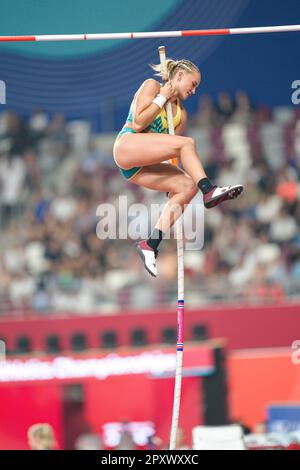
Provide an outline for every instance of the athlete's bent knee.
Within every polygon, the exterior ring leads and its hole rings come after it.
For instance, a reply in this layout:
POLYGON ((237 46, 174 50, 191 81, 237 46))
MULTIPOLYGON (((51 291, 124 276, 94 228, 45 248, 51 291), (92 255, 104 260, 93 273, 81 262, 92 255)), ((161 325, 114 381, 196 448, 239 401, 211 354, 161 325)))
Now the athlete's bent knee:
POLYGON ((192 178, 188 177, 185 177, 182 188, 182 192, 183 192, 188 195, 194 195, 197 193, 198 189, 197 185, 195 183, 192 178))
POLYGON ((197 186, 191 178, 187 176, 182 176, 179 181, 178 179, 173 187, 172 187, 170 192, 173 194, 183 194, 187 196, 188 197, 194 197, 194 196, 198 191, 199 190, 197 186))
POLYGON ((195 147, 195 139, 191 137, 184 137, 185 141, 184 142, 184 146, 190 146, 195 147))

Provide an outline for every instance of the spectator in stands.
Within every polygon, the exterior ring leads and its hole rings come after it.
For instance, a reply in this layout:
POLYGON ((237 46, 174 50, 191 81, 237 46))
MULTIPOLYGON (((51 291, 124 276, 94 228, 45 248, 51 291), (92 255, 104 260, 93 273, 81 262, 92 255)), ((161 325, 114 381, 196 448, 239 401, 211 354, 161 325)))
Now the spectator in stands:
POLYGON ((210 128, 217 125, 218 114, 217 114, 212 98, 208 95, 202 95, 199 99, 199 107, 197 113, 191 120, 191 124, 196 127, 201 127, 210 128))
POLYGON ((25 181, 26 171, 26 167, 23 159, 10 153, 0 161, 0 205, 0 228, 6 226, 17 214, 20 207, 22 190, 25 181))
POLYGON ((10 151, 12 155, 22 155, 25 149, 30 146, 32 138, 28 131, 28 127, 16 113, 12 111, 8 111, 5 115, 5 121, 4 132, 1 137, 6 141, 7 148, 6 149, 10 151))
POLYGON ((282 207, 278 215, 272 222, 270 226, 270 238, 275 242, 279 243, 290 242, 295 239, 298 233, 298 226, 296 221, 289 213, 287 207, 282 207))
POLYGON ((148 437, 147 444, 146 444, 144 449, 142 450, 161 450, 164 446, 162 439, 157 436, 154 431, 154 433, 149 436, 148 437))
POLYGON ((234 104, 230 96, 227 92, 221 91, 218 95, 217 105, 217 109, 219 121, 219 125, 222 125, 230 120, 235 110, 234 104))
POLYGON ((290 205, 295 204, 298 198, 300 187, 298 179, 298 175, 296 170, 289 167, 290 168, 283 167, 278 173, 278 183, 276 189, 276 194, 280 197, 282 201, 290 205))
POLYGON ((24 154, 24 161, 26 165, 26 176, 24 186, 31 193, 39 190, 42 176, 41 175, 40 164, 39 166, 38 158, 36 152, 32 149, 28 149, 24 154))
POLYGON ((35 148, 36 146, 41 139, 45 136, 47 130, 48 122, 48 116, 46 112, 41 108, 36 108, 32 113, 31 117, 29 119, 28 124, 28 128, 30 132, 31 136, 32 144, 33 144, 35 148))
POLYGON ((119 443, 115 449, 118 450, 136 450, 137 447, 134 441, 133 436, 130 430, 128 424, 130 424, 126 421, 124 421, 122 427, 120 442, 119 443))
POLYGON ((89 424, 87 422, 84 426, 83 432, 78 436, 75 442, 74 446, 75 450, 103 450, 103 445, 101 441, 100 437, 97 433, 93 432, 89 424))
POLYGON ((55 450, 57 447, 57 443, 54 430, 50 424, 46 423, 37 423, 30 426, 27 432, 28 442, 29 446, 31 450, 55 450))
POLYGON ((232 116, 232 122, 236 122, 244 125, 248 125, 252 122, 253 118, 253 109, 250 100, 248 96, 245 92, 241 91, 239 91, 235 94, 235 98, 236 106, 234 112, 232 116))

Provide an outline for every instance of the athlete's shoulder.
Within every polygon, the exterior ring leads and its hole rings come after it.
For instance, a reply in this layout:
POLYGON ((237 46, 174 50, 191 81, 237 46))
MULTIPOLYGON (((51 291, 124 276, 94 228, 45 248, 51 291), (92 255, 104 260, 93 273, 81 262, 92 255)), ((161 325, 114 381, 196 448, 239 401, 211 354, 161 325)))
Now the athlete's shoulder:
POLYGON ((149 90, 159 90, 161 86, 161 85, 157 80, 150 78, 148 79, 147 79, 142 83, 141 88, 149 90))
POLYGON ((136 92, 134 96, 134 100, 142 94, 143 96, 148 95, 157 94, 160 88, 160 86, 159 82, 153 79, 146 79, 140 86, 136 92))
POLYGON ((159 86, 161 86, 160 82, 152 78, 148 78, 150 79, 146 79, 144 82, 145 84, 147 83, 148 85, 148 83, 153 85, 161 87, 159 86))

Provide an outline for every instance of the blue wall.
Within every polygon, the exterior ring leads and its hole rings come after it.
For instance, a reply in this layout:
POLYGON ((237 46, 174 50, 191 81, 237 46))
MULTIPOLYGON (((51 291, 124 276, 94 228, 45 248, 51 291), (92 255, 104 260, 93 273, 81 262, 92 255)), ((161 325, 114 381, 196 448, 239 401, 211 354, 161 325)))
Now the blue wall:
MULTIPOLYGON (((0 35, 7 35, 71 34, 78 33, 102 33, 152 30, 153 25, 172 14, 172 10, 181 0, 153 0, 149 1, 133 0, 111 0, 107 1, 101 0, 0 0, 0 35)), ((7 50, 20 53, 32 57, 59 57, 72 58, 106 50, 110 48, 120 46, 122 41, 107 41, 73 42, 60 42, 59 44, 51 42, 34 44, 30 43, 12 43, 0 46, 0 50, 7 50)))
MULTIPOLYGON (((215 95, 219 89, 223 88, 231 92, 237 89, 244 89, 248 91, 256 103, 264 103, 268 105, 291 105, 291 83, 295 80, 300 78, 300 68, 298 60, 300 49, 300 32, 292 33, 269 34, 226 37, 221 46, 216 49, 212 55, 202 62, 204 78, 202 91, 215 95)), ((278 25, 283 24, 300 24, 300 0, 287 0, 281 1, 275 0, 251 0, 234 27, 278 25)))
MULTIPOLYGON (((77 46, 72 43, 26 44, 23 49, 12 50, 12 45, 3 44, 0 48, 0 79, 5 80, 7 89, 7 106, 26 116, 35 106, 43 106, 49 113, 64 112, 68 118, 85 117, 91 119, 95 126, 104 130, 120 127, 125 118, 132 95, 141 82, 152 74, 147 64, 158 61, 157 47, 165 43, 169 55, 176 58, 187 57, 196 62, 202 70, 203 81, 198 93, 208 93, 214 96, 221 90, 233 91, 240 89, 246 90, 256 104, 279 105, 291 105, 291 83, 300 77, 298 58, 300 47, 300 32, 289 33, 220 37, 123 41, 114 45, 101 46, 85 42, 77 46), (113 109, 114 120, 105 119, 106 111, 110 114, 113 109), (56 47, 57 57, 53 56, 56 47)), ((300 23, 300 0, 200 0, 168 1, 162 10, 153 7, 152 12, 146 9, 149 2, 133 2, 126 2, 128 10, 118 17, 118 22, 114 21, 117 0, 110 1, 111 15, 102 16, 97 30, 95 22, 91 23, 93 29, 87 28, 89 18, 95 10, 82 7, 82 0, 72 1, 73 8, 59 10, 60 20, 54 29, 49 21, 47 30, 37 29, 33 31, 20 26, 25 17, 9 14, 11 31, 5 23, 4 7, 8 2, 0 0, 0 34, 71 32, 77 33, 86 32, 116 31, 117 26, 123 31, 144 29, 167 30, 230 27, 242 27, 300 23), (78 11, 82 16, 83 28, 79 28, 78 11), (64 24, 68 25, 67 29, 61 30, 64 24), (143 22, 144 28, 138 27, 143 22)), ((38 15, 42 12, 40 5, 52 4, 28 0, 32 7, 31 16, 35 18, 34 4, 39 5, 38 15)), ((193 112, 198 104, 195 96, 187 104, 188 111, 193 112)), ((55 16, 52 11, 50 19, 54 25, 55 16)), ((95 0, 88 0, 85 5, 93 5, 95 0)), ((31 21, 31 29, 36 23, 31 21)), ((126 3, 119 0, 120 5, 126 3)))

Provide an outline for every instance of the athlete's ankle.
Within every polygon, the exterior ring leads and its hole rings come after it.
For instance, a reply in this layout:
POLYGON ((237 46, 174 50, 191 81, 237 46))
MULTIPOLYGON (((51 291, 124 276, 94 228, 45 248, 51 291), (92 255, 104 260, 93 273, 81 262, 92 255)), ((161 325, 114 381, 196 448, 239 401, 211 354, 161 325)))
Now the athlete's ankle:
POLYGON ((204 195, 209 193, 215 186, 216 185, 213 185, 207 177, 203 177, 205 178, 200 179, 197 185, 204 195))
POLYGON ((160 229, 154 228, 148 240, 146 241, 148 246, 154 250, 157 251, 160 244, 163 238, 163 233, 160 229))

